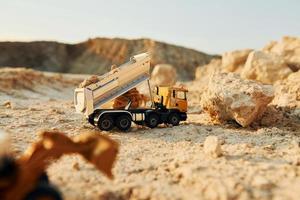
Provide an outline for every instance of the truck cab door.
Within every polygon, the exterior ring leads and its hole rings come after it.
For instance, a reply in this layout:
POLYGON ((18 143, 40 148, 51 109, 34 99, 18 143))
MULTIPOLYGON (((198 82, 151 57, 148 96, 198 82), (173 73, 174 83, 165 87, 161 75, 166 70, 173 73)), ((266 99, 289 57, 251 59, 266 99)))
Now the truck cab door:
POLYGON ((182 112, 187 112, 187 103, 186 92, 184 91, 179 90, 175 91, 174 89, 175 93, 175 106, 173 106, 177 108, 182 112))

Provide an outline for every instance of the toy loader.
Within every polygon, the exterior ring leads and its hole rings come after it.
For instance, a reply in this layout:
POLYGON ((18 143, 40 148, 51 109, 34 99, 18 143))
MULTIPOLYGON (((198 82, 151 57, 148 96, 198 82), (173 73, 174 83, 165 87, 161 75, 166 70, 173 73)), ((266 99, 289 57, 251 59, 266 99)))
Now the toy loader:
MULTIPOLYGON (((47 199, 60 200, 62 199, 61 195, 57 189, 49 183, 45 170, 53 160, 55 160, 66 154, 80 154, 88 161, 95 165, 94 166, 108 177, 113 178, 111 170, 112 168, 118 152, 118 144, 109 138, 105 136, 97 134, 83 134, 73 140, 68 137, 63 133, 54 131, 54 132, 45 131, 41 133, 41 139, 30 147, 20 158, 16 159, 6 153, 0 158, 0 200, 28 200, 47 199)), ((0 141, 1 139, 1 131, 0 133, 0 141)), ((0 144, 2 146, 1 141, 0 144)))

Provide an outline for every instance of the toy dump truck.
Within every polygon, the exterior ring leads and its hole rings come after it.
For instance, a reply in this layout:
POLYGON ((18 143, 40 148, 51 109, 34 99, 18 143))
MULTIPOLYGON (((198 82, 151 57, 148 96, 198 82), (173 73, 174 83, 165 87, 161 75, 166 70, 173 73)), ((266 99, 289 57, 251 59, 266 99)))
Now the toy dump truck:
POLYGON ((115 126, 122 131, 126 131, 131 127, 131 123, 133 122, 139 125, 145 125, 151 128, 154 128, 162 123, 170 124, 176 126, 182 121, 187 120, 187 99, 186 97, 187 89, 180 87, 157 86, 154 90, 151 90, 149 82, 150 72, 150 56, 146 52, 138 55, 131 57, 129 62, 113 69, 109 72, 98 78, 90 84, 75 89, 74 100, 76 112, 83 113, 91 124, 97 126, 102 130, 108 131, 114 128, 115 126), (147 108, 131 108, 131 103, 129 99, 128 104, 124 109, 105 109, 101 107, 108 102, 113 100, 136 87, 144 81, 148 82, 151 105, 147 108))
MULTIPOLYGON (((35 200, 42 199, 61 200, 62 196, 56 187, 52 185, 49 181, 45 171, 47 167, 52 161, 57 159, 66 154, 80 154, 88 161, 92 163, 98 169, 110 178, 113 177, 111 170, 118 151, 118 144, 112 140, 105 136, 97 134, 83 134, 72 140, 63 133, 57 132, 50 132, 46 131, 40 134, 42 136, 41 140, 31 146, 26 153, 17 159, 13 158, 9 153, 5 152, 0 155, 0 200, 35 200)), ((7 144, 3 139, 3 133, 0 132, 0 148, 7 144)))

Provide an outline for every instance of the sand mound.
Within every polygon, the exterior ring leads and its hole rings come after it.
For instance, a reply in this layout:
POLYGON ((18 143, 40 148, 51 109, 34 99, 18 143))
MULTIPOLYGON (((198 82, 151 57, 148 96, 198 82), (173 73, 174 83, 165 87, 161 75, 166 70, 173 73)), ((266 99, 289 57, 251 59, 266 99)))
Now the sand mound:
POLYGON ((4 68, 0 69, 0 91, 6 93, 11 93, 12 90, 26 89, 27 90, 34 90, 34 88, 40 85, 52 85, 58 83, 64 85, 64 86, 69 85, 73 85, 77 84, 79 80, 73 79, 69 79, 62 76, 64 75, 58 74, 48 74, 37 71, 31 69, 21 68, 4 68))

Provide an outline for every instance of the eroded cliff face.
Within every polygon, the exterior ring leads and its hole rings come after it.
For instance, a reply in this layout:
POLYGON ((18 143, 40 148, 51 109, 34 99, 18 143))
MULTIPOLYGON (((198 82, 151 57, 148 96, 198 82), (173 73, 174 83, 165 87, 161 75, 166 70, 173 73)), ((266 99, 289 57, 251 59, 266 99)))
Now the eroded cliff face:
POLYGON ((152 62, 153 66, 157 64, 172 64, 180 73, 178 78, 182 80, 189 80, 193 79, 196 66, 207 64, 214 56, 186 48, 168 44, 148 39, 129 40, 116 38, 115 39, 98 38, 75 44, 66 44, 54 42, 41 41, 37 42, 0 42, 0 66, 9 66, 13 67, 18 66, 24 66, 45 71, 93 74, 101 74, 107 72, 112 64, 121 64, 127 61, 133 55, 144 52, 150 52, 152 56, 152 62))

